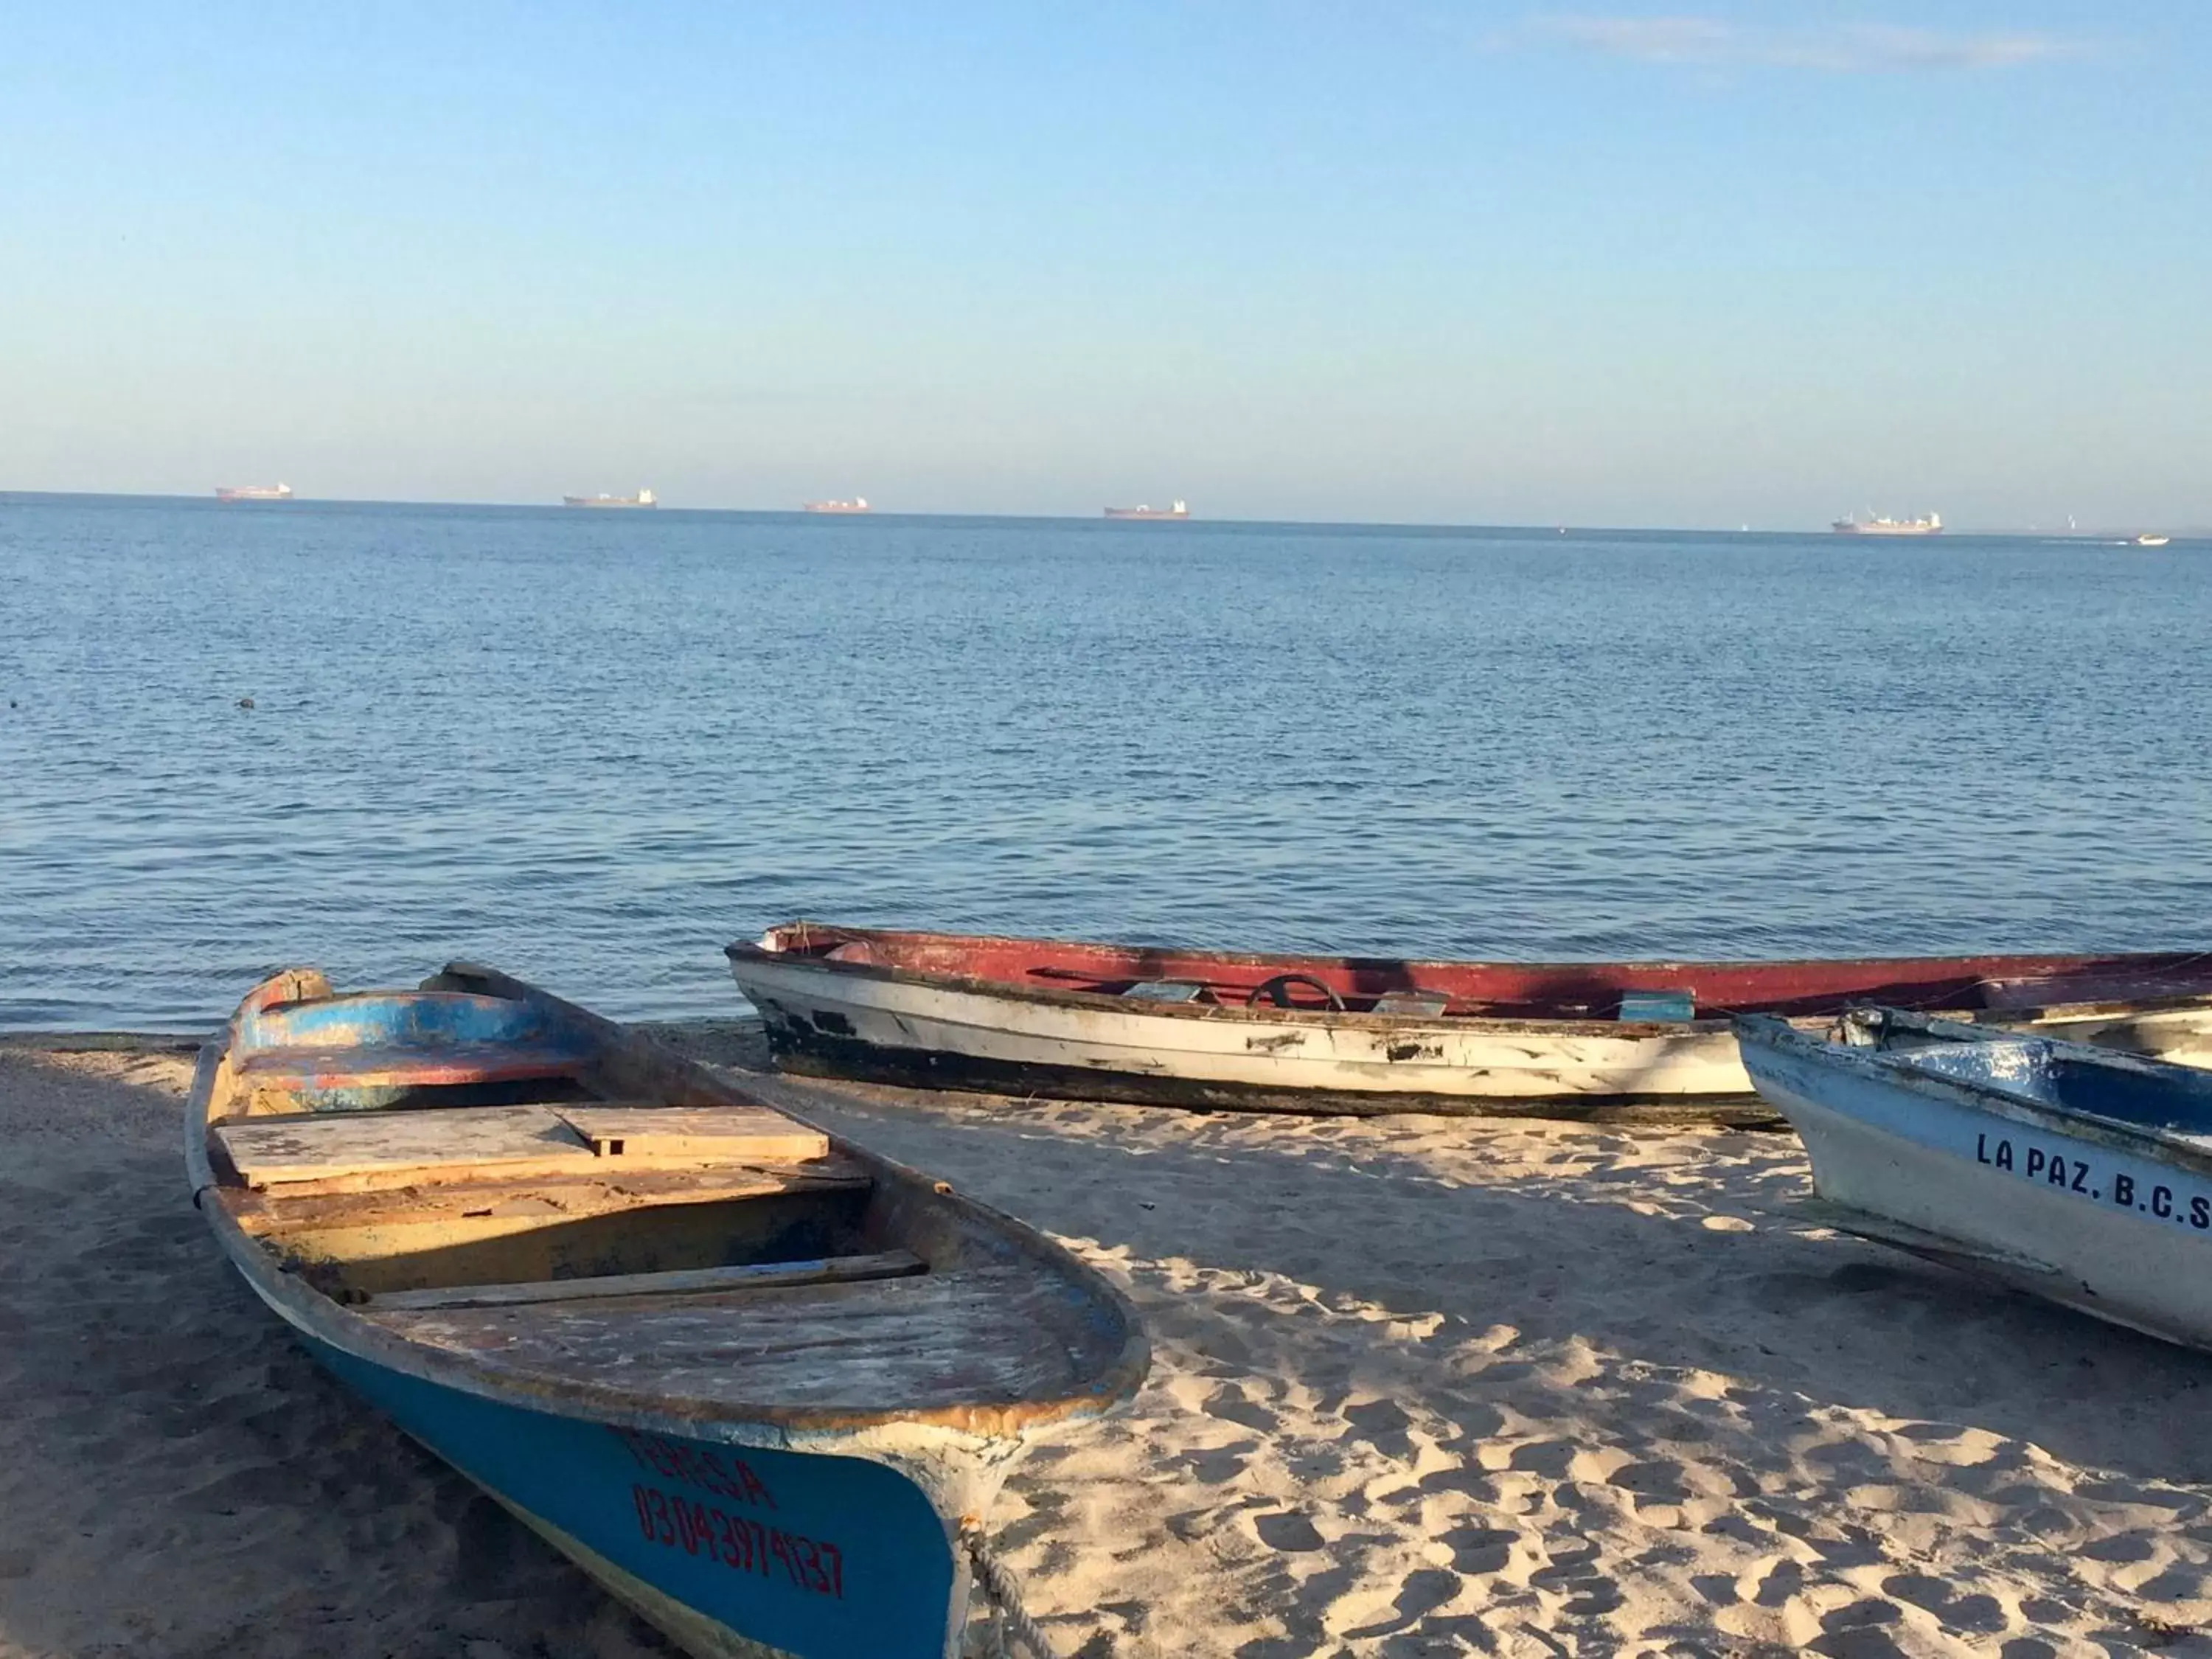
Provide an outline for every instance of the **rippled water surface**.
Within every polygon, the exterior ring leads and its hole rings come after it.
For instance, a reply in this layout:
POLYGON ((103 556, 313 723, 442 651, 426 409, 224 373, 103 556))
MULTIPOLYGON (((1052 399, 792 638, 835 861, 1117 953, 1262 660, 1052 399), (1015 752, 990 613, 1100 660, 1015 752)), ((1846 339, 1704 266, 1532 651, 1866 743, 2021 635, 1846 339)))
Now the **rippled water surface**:
POLYGON ((458 954, 490 960, 622 1015, 735 1012, 719 945, 789 916, 1216 945, 1449 956, 1753 955, 2200 945, 2212 931, 2212 545, 2153 550, 1971 538, 1883 544, 1823 537, 1552 534, 1309 527, 213 503, 0 497, 0 1027, 203 1028, 268 967, 314 962, 343 981, 411 980, 458 954))

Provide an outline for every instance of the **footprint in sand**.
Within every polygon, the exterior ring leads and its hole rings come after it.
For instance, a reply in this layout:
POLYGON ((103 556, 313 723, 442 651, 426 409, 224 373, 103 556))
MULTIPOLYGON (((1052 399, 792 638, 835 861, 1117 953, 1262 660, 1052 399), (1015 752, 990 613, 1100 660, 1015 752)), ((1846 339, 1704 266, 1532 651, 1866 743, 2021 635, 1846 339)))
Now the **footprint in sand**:
POLYGON ((1769 1563, 1762 1574, 1757 1571, 1738 1581, 1739 1598, 1760 1607, 1780 1607, 1799 1594, 1803 1586, 1804 1572, 1802 1565, 1793 1559, 1784 1557, 1769 1563))
POLYGON ((1266 1508, 1271 1512, 1279 1512, 1271 1500, 1248 1496, 1164 1516, 1162 1525, 1175 1537, 1188 1543, 1206 1539, 1257 1508, 1266 1508))
POLYGON ((1467 1577, 1487 1576, 1505 1571, 1511 1559, 1514 1547, 1520 1538, 1518 1533, 1468 1522, 1443 1534, 1438 1541, 1452 1552, 1452 1568, 1467 1577))
POLYGON ((2010 1621, 2004 1609, 1994 1597, 1985 1594, 1960 1595, 1951 1583, 1926 1574, 1899 1573, 1885 1579, 1881 1587, 1883 1595, 1930 1612, 1948 1626, 1978 1633, 1994 1633, 2003 1630, 2010 1621))
POLYGON ((1202 1408, 1206 1414, 1267 1434, 1273 1433, 1280 1425, 1278 1414, 1249 1398, 1237 1387, 1224 1384, 1204 1402, 1202 1408))
POLYGON ((1515 1470, 1536 1474, 1550 1480, 1565 1480, 1580 1449, 1570 1441, 1550 1440, 1528 1443, 1514 1449, 1507 1466, 1515 1470))
POLYGON ((1681 1504, 1694 1496, 1685 1480, 1682 1465, 1668 1461, 1627 1462, 1612 1471, 1609 1484, 1639 1498, 1658 1503, 1681 1504))
POLYGON ((1203 1485, 1224 1486, 1242 1476, 1249 1459, 1258 1449, 1258 1443, 1248 1441, 1226 1448, 1192 1451, 1176 1461, 1203 1485))
POLYGON ((1325 1540, 1306 1516, 1294 1512, 1278 1512, 1252 1516, 1254 1528, 1262 1542, 1273 1549, 1286 1553, 1306 1553, 1325 1548, 1325 1540))
POLYGON ((1427 1613, 1455 1600, 1466 1587, 1456 1573, 1440 1568, 1422 1568, 1407 1574, 1384 1607, 1376 1606, 1389 1592, 1370 1590, 1346 1596, 1326 1611, 1326 1627, 1349 1640, 1383 1637, 1404 1632, 1427 1613), (1348 1626, 1351 1619, 1365 1619, 1370 1622, 1348 1626))
POLYGON ((2094 1540, 2081 1547, 2077 1553, 2086 1559, 2108 1564, 2130 1564, 2150 1559, 2157 1547, 2150 1539, 2140 1534, 2124 1534, 2112 1537, 2094 1540))
POLYGON ((1360 1437, 1389 1457, 1409 1460, 1413 1448, 1407 1431, 1413 1419, 1394 1401, 1385 1398, 1346 1407, 1342 1414, 1360 1437))
POLYGON ((1569 1617, 1597 1617, 1618 1608, 1625 1598, 1620 1586, 1603 1567, 1604 1552, 1595 1540, 1580 1538, 1569 1538, 1546 1544, 1550 1560, 1528 1577, 1530 1585, 1565 1595, 1567 1599, 1562 1611, 1569 1617))

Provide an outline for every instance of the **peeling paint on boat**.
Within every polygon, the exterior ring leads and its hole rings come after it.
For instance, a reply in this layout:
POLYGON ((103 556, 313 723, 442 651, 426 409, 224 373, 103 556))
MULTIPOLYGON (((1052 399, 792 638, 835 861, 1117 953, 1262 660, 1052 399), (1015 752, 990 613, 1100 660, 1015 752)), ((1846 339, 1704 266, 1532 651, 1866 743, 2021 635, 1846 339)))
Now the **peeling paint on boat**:
MULTIPOLYGON (((1117 947, 888 933, 796 922, 727 950, 738 984, 762 1014, 771 1048, 789 1069, 908 1084, 1194 1106, 1372 1113, 1405 1111, 1541 1115, 1628 1121, 1677 1119, 1772 1123, 1740 1060, 1725 1006, 1689 1020, 1408 1015, 1156 1000, 1079 988, 1084 975, 1052 969, 1060 984, 1012 982, 1009 969, 961 972, 958 949, 969 944, 978 960, 1003 964, 1026 948, 1048 963, 1055 952, 1105 957, 1117 947), (908 966, 904 941, 922 941, 927 969, 908 966)), ((2172 986, 2179 994, 1989 1010, 1990 1017, 2185 1060, 2212 1055, 2212 958, 2187 955, 2105 958, 1966 958, 1854 963, 1574 964, 1382 963, 1352 958, 1266 958, 1130 949, 1126 979, 1217 976, 1248 987, 1279 967, 1391 989, 1482 973, 1562 981, 1595 1001, 1625 989, 1715 982, 1749 1000, 1762 975, 1790 991, 1778 1006, 1817 1024, 1852 1000, 1831 987, 1922 977, 1934 995, 1960 997, 1966 985, 2066 984, 2070 973, 2086 988, 2172 986)))

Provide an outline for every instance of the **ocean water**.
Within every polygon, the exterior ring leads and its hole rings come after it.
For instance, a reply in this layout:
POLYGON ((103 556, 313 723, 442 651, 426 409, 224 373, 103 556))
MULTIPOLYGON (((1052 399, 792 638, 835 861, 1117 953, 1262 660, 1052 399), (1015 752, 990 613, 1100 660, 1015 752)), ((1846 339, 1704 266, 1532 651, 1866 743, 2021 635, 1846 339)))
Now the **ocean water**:
POLYGON ((213 1025, 264 969, 309 962, 344 982, 409 982, 455 955, 489 960, 621 1016, 738 1012, 719 947, 790 916, 1256 948, 1493 957, 1739 956, 2201 945, 2212 922, 2212 544, 2137 548, 1981 538, 1886 543, 1807 537, 495 509, 16 496, 0 511, 0 1027, 196 1030, 213 1025))

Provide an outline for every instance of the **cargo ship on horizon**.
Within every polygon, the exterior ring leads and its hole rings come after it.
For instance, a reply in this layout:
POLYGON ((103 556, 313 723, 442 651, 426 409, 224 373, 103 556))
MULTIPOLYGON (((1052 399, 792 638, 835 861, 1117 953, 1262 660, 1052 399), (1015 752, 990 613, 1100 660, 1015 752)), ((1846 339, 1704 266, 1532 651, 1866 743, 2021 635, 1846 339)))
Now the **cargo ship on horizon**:
POLYGON ((811 514, 863 514, 872 511, 866 497, 855 497, 848 500, 834 499, 803 502, 803 511, 811 514))
POLYGON ((272 486, 258 486, 219 487, 215 493, 219 502, 290 501, 295 494, 289 484, 281 482, 272 486))
POLYGON ((1924 518, 1901 520, 1886 517, 1853 518, 1832 521, 1832 532, 1847 535, 1887 537, 1919 537, 1940 534, 1943 528, 1940 514, 1931 513, 1924 518))
POLYGON ((563 506, 569 507, 596 508, 653 508, 659 504, 653 492, 651 489, 641 489, 633 496, 615 496, 604 494, 589 496, 568 495, 563 497, 563 506))
POLYGON ((1184 501, 1177 498, 1169 508, 1156 508, 1146 503, 1133 507, 1108 507, 1103 509, 1103 517, 1111 520, 1182 520, 1188 517, 1188 510, 1184 501))

